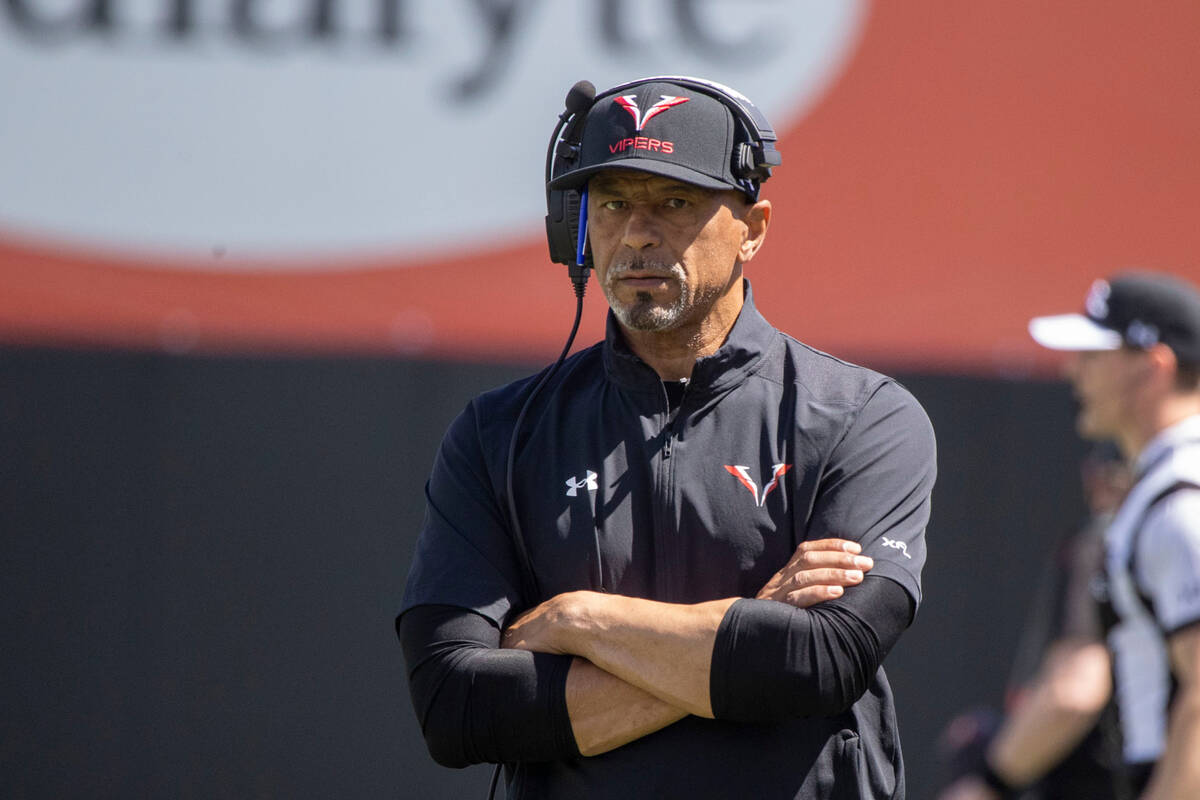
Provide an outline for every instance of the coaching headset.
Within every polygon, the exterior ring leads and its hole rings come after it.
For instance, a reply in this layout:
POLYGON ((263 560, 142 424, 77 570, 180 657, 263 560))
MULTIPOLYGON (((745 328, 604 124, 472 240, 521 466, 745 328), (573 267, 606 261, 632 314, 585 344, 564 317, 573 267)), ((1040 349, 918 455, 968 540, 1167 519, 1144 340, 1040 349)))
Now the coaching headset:
MULTIPOLYGON (((782 162, 775 145, 778 138, 765 117, 750 100, 733 89, 708 80, 677 76, 656 76, 620 84, 597 96, 592 83, 580 81, 570 89, 547 151, 545 169, 547 208, 546 226, 551 261, 567 265, 574 283, 585 282, 592 263, 587 244, 586 180, 593 172, 612 167, 645 168, 654 152, 654 161, 673 162, 688 173, 675 175, 686 182, 697 183, 701 173, 709 175, 708 188, 740 189, 752 202, 757 201, 761 182, 770 177, 771 169, 782 162), (619 133, 615 143, 597 141, 585 149, 584 139, 592 110, 611 97, 618 99, 603 110, 619 105, 631 114, 636 135, 651 117, 687 100, 660 94, 662 100, 643 110, 637 106, 637 90, 649 84, 661 84, 669 92, 673 86, 714 99, 731 112, 734 123, 732 146, 728 148, 728 163, 715 164, 713 146, 709 141, 700 145, 697 152, 676 151, 671 159, 663 158, 662 141, 638 137, 636 146, 623 147, 619 133)), ((712 117, 696 120, 687 138, 705 138, 711 129, 727 127, 712 117)), ((628 128, 628 118, 621 114, 622 128, 628 128)))

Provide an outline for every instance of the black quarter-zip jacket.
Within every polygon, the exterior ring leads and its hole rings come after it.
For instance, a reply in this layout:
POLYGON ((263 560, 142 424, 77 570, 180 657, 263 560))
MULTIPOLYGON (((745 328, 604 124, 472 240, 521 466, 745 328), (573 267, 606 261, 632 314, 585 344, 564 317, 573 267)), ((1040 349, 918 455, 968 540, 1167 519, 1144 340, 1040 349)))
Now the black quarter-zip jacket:
POLYGON ((850 698, 826 704, 828 677, 813 674, 822 648, 870 651, 871 635, 839 629, 827 639, 807 638, 814 614, 771 601, 742 599, 730 609, 714 648, 712 698, 716 721, 692 717, 601 756, 582 759, 574 748, 562 694, 569 657, 490 650, 507 619, 542 600, 568 590, 593 589, 679 604, 729 597, 752 598, 803 541, 837 536, 857 540, 876 563, 862 587, 848 589, 845 599, 884 597, 867 587, 894 582, 888 598, 902 597, 904 624, 918 602, 936 457, 932 428, 916 400, 894 380, 810 348, 775 329, 757 311, 747 282, 745 306, 721 350, 697 362, 679 406, 673 410, 659 376, 629 350, 611 313, 605 341, 571 356, 536 397, 519 434, 513 494, 538 592, 534 598, 510 530, 505 485, 507 449, 515 420, 538 375, 474 399, 446 433, 427 487, 427 512, 402 604, 401 615, 418 606, 458 610, 495 634, 465 639, 449 628, 406 634, 401 626, 415 706, 429 739, 432 718, 450 719, 461 738, 441 760, 455 764, 504 759, 523 762, 509 773, 512 796, 544 798, 621 797, 903 797, 903 773, 890 689, 876 660, 850 698), (530 728, 526 748, 509 749, 488 737, 524 736, 495 726, 530 728), (511 698, 486 696, 507 691, 496 669, 526 689, 511 698), (798 687, 795 675, 820 688, 798 687))

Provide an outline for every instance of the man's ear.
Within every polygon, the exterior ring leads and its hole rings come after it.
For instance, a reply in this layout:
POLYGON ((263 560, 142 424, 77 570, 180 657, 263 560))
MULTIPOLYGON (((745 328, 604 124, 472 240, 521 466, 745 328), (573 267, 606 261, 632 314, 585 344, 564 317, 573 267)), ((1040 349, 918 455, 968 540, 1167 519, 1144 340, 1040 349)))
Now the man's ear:
POLYGON ((747 234, 739 250, 739 259, 743 263, 749 262, 763 244, 770 221, 772 209, 770 200, 760 200, 747 206, 742 218, 747 227, 747 234))
POLYGON ((1158 381, 1162 381, 1167 387, 1173 387, 1177 382, 1178 362, 1175 352, 1168 346, 1160 342, 1154 345, 1146 351, 1148 366, 1148 378, 1158 381))

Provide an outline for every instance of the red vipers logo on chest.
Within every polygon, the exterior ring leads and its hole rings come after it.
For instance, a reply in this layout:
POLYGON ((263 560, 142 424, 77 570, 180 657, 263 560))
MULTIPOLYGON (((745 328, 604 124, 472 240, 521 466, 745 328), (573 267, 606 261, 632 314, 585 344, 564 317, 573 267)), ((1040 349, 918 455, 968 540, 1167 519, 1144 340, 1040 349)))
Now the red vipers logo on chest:
POLYGON ((750 477, 748 466, 738 465, 724 465, 725 470, 735 477, 751 493, 754 498, 756 506, 763 507, 767 497, 778 485, 780 478, 792 468, 791 464, 780 463, 773 466, 773 473, 769 482, 764 486, 760 497, 756 482, 750 477))

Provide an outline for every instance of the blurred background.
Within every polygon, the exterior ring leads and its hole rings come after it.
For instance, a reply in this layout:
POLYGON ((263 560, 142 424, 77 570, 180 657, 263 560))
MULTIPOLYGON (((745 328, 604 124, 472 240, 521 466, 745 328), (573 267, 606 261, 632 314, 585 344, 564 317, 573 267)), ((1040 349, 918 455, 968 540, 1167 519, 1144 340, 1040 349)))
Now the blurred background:
MULTIPOLYGON (((1153 267, 1200 279, 1200 6, 1191 1, 1083 3, 1064 0, 557 0, 8 0, 0 5, 0 578, 8 602, 0 624, 0 797, 485 797, 490 769, 442 770, 427 758, 409 703, 393 621, 423 509, 422 487, 443 429, 474 393, 535 371, 562 347, 574 307, 566 275, 545 256, 543 170, 546 143, 568 87, 585 77, 601 88, 648 74, 693 74, 730 84, 754 99, 779 131, 784 164, 764 189, 776 206, 769 244, 749 269, 759 307, 774 324, 810 344, 899 377, 926 406, 940 438, 923 608, 890 659, 914 800, 928 800, 941 778, 935 742, 947 720, 970 705, 999 702, 1035 586, 1057 538, 1084 520, 1072 399, 1054 360, 1026 337, 1028 317, 1079 309, 1091 280, 1126 267, 1153 267)), ((604 300, 593 287, 578 343, 602 337, 604 300)))

